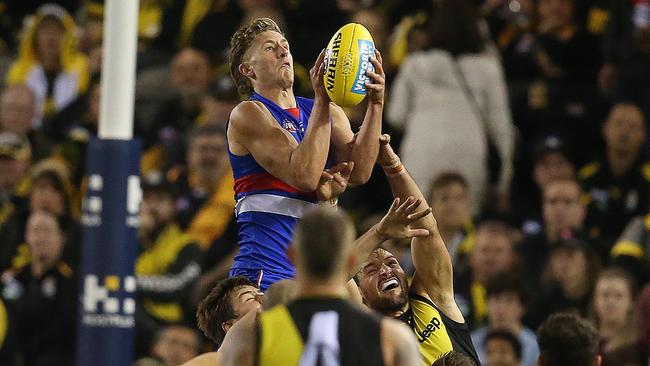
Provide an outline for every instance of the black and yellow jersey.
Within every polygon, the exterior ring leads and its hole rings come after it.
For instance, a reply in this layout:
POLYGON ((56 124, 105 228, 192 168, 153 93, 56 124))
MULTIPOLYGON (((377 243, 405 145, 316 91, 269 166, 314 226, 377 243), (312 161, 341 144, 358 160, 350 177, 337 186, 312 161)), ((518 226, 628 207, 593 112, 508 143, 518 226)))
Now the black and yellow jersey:
POLYGON ((459 323, 447 317, 444 313, 440 311, 432 301, 422 296, 411 293, 409 295, 409 310, 398 318, 407 323, 414 332, 419 343, 419 347, 423 360, 423 365, 432 365, 436 360, 452 350, 463 353, 472 358, 477 365, 481 365, 471 340, 469 329, 465 323, 459 323))
POLYGON ((279 305, 261 313, 259 317, 257 331, 257 365, 262 366, 283 366, 329 364, 357 366, 377 366, 384 365, 381 347, 380 317, 365 312, 342 298, 303 298, 286 305, 279 305))

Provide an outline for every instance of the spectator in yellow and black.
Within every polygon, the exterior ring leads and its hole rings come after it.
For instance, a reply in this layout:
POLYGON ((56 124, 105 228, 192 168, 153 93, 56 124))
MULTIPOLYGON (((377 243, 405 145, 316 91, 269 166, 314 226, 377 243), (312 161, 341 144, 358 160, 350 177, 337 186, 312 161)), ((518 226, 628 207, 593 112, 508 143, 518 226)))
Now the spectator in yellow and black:
POLYGON ((579 172, 579 178, 586 196, 589 200, 588 213, 585 225, 585 232, 589 237, 599 239, 608 245, 607 250, 612 246, 623 230, 625 226, 633 217, 650 212, 650 163, 642 150, 646 138, 645 115, 636 105, 628 103, 620 103, 612 108, 602 128, 602 134, 605 144, 605 150, 601 157, 585 165, 579 172))
POLYGON ((17 343, 25 365, 74 365, 76 314, 78 299, 76 274, 63 258, 63 254, 67 236, 67 227, 53 213, 42 210, 35 210, 28 217, 25 234, 26 241, 32 254, 31 260, 20 268, 4 273, 2 277, 2 296, 8 307, 10 318, 16 330, 17 343))
POLYGON ((599 73, 599 86, 603 92, 620 99, 632 100, 640 104, 646 112, 650 111, 650 58, 650 16, 648 8, 650 3, 644 0, 620 0, 610 2, 610 19, 605 44, 605 63, 599 73))
POLYGON ((600 45, 597 37, 583 30, 575 21, 574 0, 536 1, 537 22, 532 32, 523 33, 510 42, 502 52, 506 77, 511 87, 510 93, 514 120, 519 128, 522 141, 527 142, 534 141, 544 135, 557 134, 562 137, 582 155, 589 155, 597 144, 599 136, 593 127, 593 120, 599 120, 604 112, 596 87, 596 76, 601 63, 600 45))
POLYGON ((26 84, 33 92, 36 99, 36 127, 40 126, 43 119, 47 119, 66 106, 87 89, 89 76, 87 69, 87 61, 85 56, 76 50, 76 26, 71 16, 62 7, 51 4, 47 4, 40 7, 31 22, 27 23, 17 59, 12 65, 7 76, 7 83, 12 84, 26 84))
POLYGON ((11 268, 20 268, 31 260, 31 253, 24 237, 26 221, 33 210, 44 210, 54 214, 62 221, 66 223, 68 243, 65 248, 64 255, 66 262, 71 265, 76 266, 79 262, 80 257, 79 228, 77 220, 79 216, 79 206, 76 192, 69 179, 69 172, 63 163, 57 160, 45 159, 34 165, 31 171, 31 186, 27 205, 19 210, 15 210, 11 216, 7 219, 0 229, 0 240, 2 244, 0 248, 0 270, 11 268))
MULTIPOLYGON (((37 11, 38 7, 45 2, 41 0, 3 0, 0 4, 0 54, 8 52, 12 52, 16 49, 22 27, 23 27, 25 19, 32 15, 37 11)), ((65 8, 69 13, 74 14, 83 0, 52 0, 48 3, 55 3, 65 8)))
POLYGON ((2 131, 7 131, 26 136, 29 140, 32 150, 32 159, 36 161, 46 157, 50 153, 51 147, 51 138, 40 128, 35 128, 33 124, 36 112, 35 98, 33 92, 26 85, 20 84, 6 86, 0 95, 0 126, 2 131))
POLYGON ((173 185, 176 198, 176 220, 182 229, 190 235, 204 251, 208 250, 216 239, 222 236, 234 216, 233 212, 235 203, 232 194, 234 184, 231 170, 227 160, 225 130, 224 125, 206 124, 194 128, 189 132, 186 159, 186 169, 176 168, 169 171, 168 178, 173 185))
POLYGON ((138 232, 139 252, 136 262, 135 270, 137 281, 136 340, 137 340, 136 351, 140 355, 146 352, 156 331, 163 325, 193 320, 194 310, 187 306, 192 285, 201 273, 201 250, 192 238, 184 232, 174 220, 175 208, 170 185, 160 177, 145 176, 142 183, 143 197, 140 213, 140 227, 138 232))
POLYGON ((189 48, 184 48, 176 54, 171 63, 170 78, 173 95, 172 99, 162 104, 160 110, 156 113, 151 126, 138 126, 139 134, 144 139, 143 169, 145 174, 153 170, 160 170, 169 166, 183 161, 182 150, 182 140, 186 133, 195 125, 200 124, 202 117, 203 100, 208 93, 212 78, 209 59, 205 54, 200 51, 189 48))
POLYGON ((468 257, 473 248, 475 236, 475 229, 471 214, 471 205, 467 182, 461 174, 454 172, 446 172, 435 177, 431 183, 427 200, 437 221, 439 232, 449 252, 455 270, 458 271, 467 266, 468 257))
POLYGON ((485 221, 478 226, 475 234, 474 245, 469 257, 469 266, 463 271, 455 271, 454 297, 470 329, 474 329, 486 324, 488 314, 486 284, 499 273, 516 271, 518 261, 514 247, 514 239, 512 230, 504 223, 497 221, 485 221))
POLYGON ((195 240, 205 254, 202 266, 202 275, 194 288, 193 301, 201 300, 218 280, 228 276, 229 268, 237 251, 237 236, 238 228, 234 217, 233 178, 231 168, 227 161, 225 130, 225 125, 206 124, 194 128, 189 134, 185 168, 176 168, 169 171, 168 178, 173 185, 176 196, 176 220, 191 238, 195 240))
MULTIPOLYGON (((24 136, 11 132, 2 132, 0 135, 0 227, 17 211, 24 209, 27 205, 31 184, 29 173, 32 161, 31 156, 31 148, 28 140, 24 136)), ((5 267, 0 266, 0 271, 5 267)))
POLYGON ((80 186, 84 174, 85 164, 85 153, 88 142, 97 135, 101 86, 99 76, 95 76, 91 80, 88 91, 54 116, 44 128, 48 136, 53 139, 55 144, 52 155, 65 161, 70 171, 71 178, 76 186, 80 186))
POLYGON ((547 184, 556 180, 575 179, 575 166, 571 159, 569 148, 559 136, 553 135, 548 135, 535 142, 529 158, 519 158, 515 175, 516 183, 512 183, 512 206, 511 219, 514 225, 520 229, 524 235, 530 236, 538 234, 544 230, 542 210, 542 194, 547 184))
POLYGON ((650 280, 650 214, 643 216, 638 216, 632 219, 625 228, 622 234, 616 242, 611 251, 611 265, 621 267, 626 270, 635 277, 637 283, 641 287, 650 280))

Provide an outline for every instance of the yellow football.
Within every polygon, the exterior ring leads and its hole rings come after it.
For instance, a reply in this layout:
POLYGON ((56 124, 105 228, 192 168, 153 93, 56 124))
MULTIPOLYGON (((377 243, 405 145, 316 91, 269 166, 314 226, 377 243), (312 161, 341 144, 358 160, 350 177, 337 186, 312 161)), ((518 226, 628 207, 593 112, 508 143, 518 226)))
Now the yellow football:
POLYGON ((360 103, 366 96, 365 82, 369 79, 366 74, 366 70, 375 71, 369 57, 374 56, 375 46, 371 34, 363 25, 355 23, 349 23, 340 28, 331 39, 326 49, 325 58, 326 71, 324 77, 325 88, 331 100, 338 105, 344 107, 351 107, 360 103))

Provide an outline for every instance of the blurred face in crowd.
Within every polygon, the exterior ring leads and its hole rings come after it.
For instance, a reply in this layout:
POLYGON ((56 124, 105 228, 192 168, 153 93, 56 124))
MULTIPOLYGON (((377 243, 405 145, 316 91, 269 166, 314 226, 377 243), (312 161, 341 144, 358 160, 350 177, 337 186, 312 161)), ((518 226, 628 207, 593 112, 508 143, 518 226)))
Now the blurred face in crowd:
POLYGON ((638 107, 630 104, 619 104, 612 109, 603 127, 603 135, 608 151, 621 155, 626 155, 635 158, 637 156, 632 154, 637 154, 645 140, 646 134, 645 128, 644 115, 638 107))
POLYGON ((555 232, 567 229, 577 229, 581 228, 585 217, 585 206, 580 202, 581 190, 577 182, 568 180, 550 182, 543 193, 543 213, 544 221, 547 227, 555 232))
POLYGON ((594 295, 594 310, 601 323, 622 326, 626 323, 633 309, 633 297, 631 288, 627 281, 621 277, 609 276, 607 277, 600 277, 595 286, 594 295))
POLYGON ((49 66, 53 62, 60 62, 61 47, 65 36, 65 30, 63 24, 57 19, 53 17, 46 17, 41 22, 38 27, 35 38, 37 55, 41 61, 49 66))
POLYGON ((221 168, 227 161, 225 136, 218 134, 211 134, 198 136, 193 139, 190 144, 187 157, 189 170, 205 180, 214 181, 220 177, 221 172, 221 168))
POLYGON ((9 156, 0 155, 0 193, 9 195, 13 193, 15 187, 25 175, 29 169, 29 162, 25 161, 21 161, 9 156))
POLYGON ((45 268, 50 268, 60 260, 64 242, 64 236, 54 215, 46 211, 38 210, 31 213, 26 225, 25 239, 29 247, 31 254, 35 260, 45 266, 45 268))
POLYGON ((555 26, 558 27, 569 25, 573 22, 573 6, 574 8, 573 0, 543 0, 538 2, 538 15, 541 24, 546 22, 551 23, 555 26))
POLYGON ((211 77, 210 72, 210 65, 207 56, 196 50, 190 49, 184 49, 175 56, 172 62, 171 69, 171 84, 184 96, 199 96, 207 92, 211 77))
POLYGON ((435 189, 431 192, 430 203, 433 213, 437 220, 439 226, 442 230, 452 228, 459 231, 465 224, 469 222, 471 218, 470 211, 470 199, 466 188, 461 183, 452 183, 444 187, 440 187, 435 189))
POLYGON ((563 154, 559 152, 548 152, 539 157, 535 163, 533 173, 533 179, 537 186, 543 190, 549 182, 561 179, 570 179, 574 177, 575 169, 573 163, 563 154))
POLYGON ((155 229, 172 221, 175 213, 174 201, 170 193, 152 189, 154 190, 145 190, 141 204, 140 215, 140 231, 141 235, 147 236, 155 229))
POLYGON ((359 286, 364 302, 369 307, 381 313, 389 313, 403 308, 406 304, 408 300, 408 286, 406 276, 397 259, 388 251, 381 249, 377 249, 370 254, 367 260, 363 265, 360 274, 359 286))
POLYGON ((511 343, 504 339, 500 338, 491 338, 486 341, 485 348, 487 362, 486 366, 519 366, 520 362, 517 358, 516 352, 511 343))
POLYGON ((552 277, 564 286, 573 287, 587 283, 589 274, 588 273, 588 267, 589 267, 587 254, 583 249, 563 248, 559 248, 552 251, 550 262, 552 277))
POLYGON ((491 329, 498 329, 511 331, 515 331, 517 327, 521 325, 521 320, 524 314, 525 310, 517 293, 515 292, 505 292, 503 293, 488 295, 488 316, 489 324, 491 329))
POLYGON ((197 333, 190 328, 183 326, 168 326, 162 333, 153 346, 153 355, 162 361, 164 366, 174 366, 182 364, 197 356, 200 349, 200 339, 197 333))
POLYGON ((479 228, 475 238, 474 247, 470 256, 470 263, 475 279, 481 283, 485 283, 495 274, 509 270, 512 266, 514 261, 513 245, 511 239, 503 233, 483 228, 479 228))
POLYGON ((58 190, 50 177, 45 176, 37 178, 33 181, 30 196, 30 206, 32 210, 44 210, 59 216, 65 214, 66 203, 64 194, 58 190))
POLYGON ((20 134, 27 134, 32 128, 32 122, 35 112, 35 102, 33 94, 27 86, 20 85, 7 86, 0 98, 0 122, 4 131, 14 132, 20 134))

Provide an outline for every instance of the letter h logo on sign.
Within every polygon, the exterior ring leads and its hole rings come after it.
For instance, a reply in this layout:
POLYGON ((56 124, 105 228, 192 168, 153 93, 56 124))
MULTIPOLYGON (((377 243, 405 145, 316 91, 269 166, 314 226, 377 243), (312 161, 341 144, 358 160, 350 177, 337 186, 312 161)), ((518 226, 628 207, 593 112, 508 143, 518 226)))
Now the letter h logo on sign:
MULTIPOLYGON (((95 275, 86 275, 84 282, 84 289, 83 306, 85 312, 97 314, 100 313, 98 310, 100 303, 102 307, 101 313, 108 314, 115 314, 120 313, 120 298, 110 296, 110 294, 120 290, 120 277, 111 275, 105 277, 103 286, 99 285, 99 278, 95 275)), ((125 315, 131 315, 135 313, 135 300, 131 297, 121 300, 121 313, 125 315)), ((132 276, 124 277, 123 290, 130 294, 134 293, 136 289, 136 279, 132 276)))

